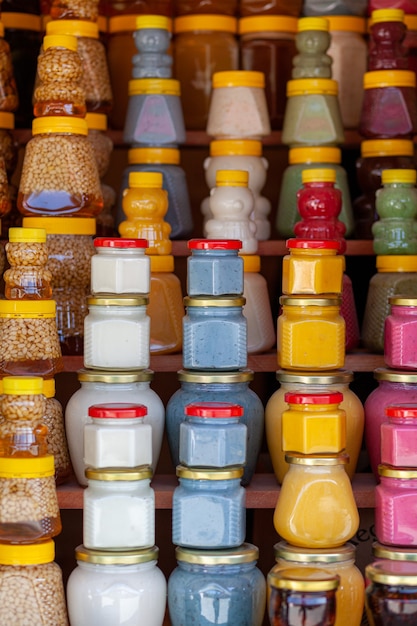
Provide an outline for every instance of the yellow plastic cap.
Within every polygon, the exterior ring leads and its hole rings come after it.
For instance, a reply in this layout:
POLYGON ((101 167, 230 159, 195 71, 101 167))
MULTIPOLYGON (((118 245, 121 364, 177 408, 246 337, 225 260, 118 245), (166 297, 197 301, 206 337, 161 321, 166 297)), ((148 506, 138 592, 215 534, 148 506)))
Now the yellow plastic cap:
POLYGON ((46 242, 46 230, 42 228, 11 227, 8 234, 9 238, 9 242, 14 243, 42 243, 46 242))
POLYGON ((97 23, 95 22, 83 20, 52 20, 47 23, 46 28, 46 35, 72 35, 78 37, 82 37, 98 39, 99 37, 99 29, 97 23))
POLYGON ((169 164, 178 165, 180 162, 180 151, 175 148, 133 148, 128 151, 128 164, 135 164, 152 163, 156 164, 169 164))
POLYGON ((365 158, 376 156, 384 156, 388 155, 399 156, 414 156, 414 146, 413 142, 409 140, 391 139, 381 139, 379 140, 364 140, 361 144, 361 156, 365 158))
POLYGON ((408 30, 417 30, 417 15, 406 14, 404 17, 404 22, 407 27, 408 30))
POLYGON ((244 268, 244 272, 260 272, 261 266, 261 259, 259 255, 254 254, 252 255, 239 255, 243 260, 244 268))
POLYGON ((151 272, 155 272, 156 273, 161 272, 170 273, 174 272, 174 255, 149 255, 151 272))
POLYGON ((0 564, 3 565, 12 565, 11 566, 43 564, 53 562, 55 557, 55 545, 53 540, 48 540, 31 544, 0 544, 0 564))
POLYGON ((249 179, 249 173, 244 170, 218 170, 216 173, 216 186, 218 187, 222 186, 243 187, 247 187, 249 179))
POLYGON ((297 28, 298 32, 309 31, 313 30, 320 31, 329 31, 329 23, 327 19, 323 17, 306 17, 298 19, 297 28))
POLYGON ((317 168, 315 169, 307 169, 303 170, 301 175, 303 184, 314 182, 327 182, 336 183, 336 172, 332 169, 317 168))
POLYGON ((379 272, 417 272, 417 255, 378 255, 376 258, 376 267, 379 272))
POLYGON ((41 377, 19 376, 7 376, 3 378, 3 394, 8 395, 38 395, 43 394, 44 381, 41 377))
POLYGON ((139 79, 134 79, 129 81, 128 86, 128 96, 147 94, 162 94, 167 95, 180 96, 180 84, 178 80, 169 78, 143 78, 139 79))
POLYGON ((161 15, 141 15, 136 17, 135 26, 135 30, 146 29, 160 29, 169 30, 170 21, 168 17, 161 15))
POLYGON ((73 117, 55 116, 43 117, 35 118, 32 123, 32 134, 34 135, 52 133, 64 133, 84 135, 88 135, 88 128, 85 119, 73 117))
POLYGON ((55 395, 55 380, 52 378, 48 379, 43 379, 43 392, 42 390, 43 395, 47 398, 53 398, 55 395))
POLYGON ((45 455, 45 456, 25 458, 14 458, 0 457, 0 477, 39 478, 53 476, 54 474, 54 459, 53 455, 45 455))
POLYGON ((315 146, 317 147, 309 147, 291 148, 289 151, 289 163, 292 164, 315 163, 341 163, 341 149, 334 147, 315 146))
POLYGON ((179 33, 193 31, 219 31, 233 33, 237 33, 237 19, 231 16, 208 14, 195 15, 181 16, 174 19, 174 32, 179 33))
POLYGON ((56 311, 56 302, 53 300, 29 300, 25 301, 23 300, 0 300, 0 316, 7 317, 55 317, 56 311))
POLYGON ((258 32, 282 32, 297 33, 297 18, 289 16, 281 16, 269 15, 265 16, 261 15, 257 16, 244 17, 239 20, 238 29, 239 34, 253 33, 258 32))
POLYGON ((92 218, 62 217, 24 217, 22 222, 24 227, 33 228, 45 228, 47 235, 88 235, 93 236, 96 232, 96 220, 92 218))
POLYGON ((389 8, 387 9, 380 9, 372 11, 370 19, 370 24, 371 26, 376 23, 397 21, 402 22, 404 21, 404 11, 400 9, 389 8))
POLYGON ((416 170, 412 169, 390 169, 388 170, 383 170, 381 176, 382 184, 388 184, 399 183, 415 185, 417 180, 417 174, 416 170))
POLYGON ((107 131, 107 117, 105 114, 95 113, 86 113, 85 118, 87 125, 88 129, 94 130, 107 131))
POLYGON ((265 76, 263 72, 238 70, 236 71, 223 71, 214 73, 212 79, 212 84, 213 88, 230 87, 240 87, 261 88, 265 88, 265 76))
POLYGON ((163 177, 162 173, 158 172, 130 172, 128 179, 128 184, 129 188, 162 188, 163 182, 163 177))
POLYGON ((39 15, 35 15, 28 13, 10 12, 6 12, 2 11, 1 17, 4 27, 7 29, 30 30, 30 31, 39 32, 41 31, 41 19, 39 15))
POLYGON ((52 47, 56 47, 65 48, 73 51, 77 51, 78 47, 78 42, 76 37, 72 35, 44 35, 42 46, 44 51, 52 47))
POLYGON ((363 82, 364 89, 379 88, 383 88, 392 86, 401 87, 410 87, 415 88, 416 84, 416 75, 414 71, 402 70, 378 70, 364 73, 363 82))
POLYGON ((13 113, 7 112, 0 112, 0 128, 5 129, 14 129, 15 125, 15 117, 13 113))
POLYGON ((258 157, 262 156, 262 145, 261 141, 253 140, 214 140, 210 142, 210 156, 214 157, 219 156, 254 156, 258 157))
POLYGON ((287 97, 302 95, 306 94, 338 95, 338 82, 332 79, 316 79, 309 78, 305 79, 295 79, 287 82, 287 97))
POLYGON ((330 33, 332 31, 344 31, 357 33, 362 34, 366 33, 366 22, 364 18, 353 16, 326 16, 327 21, 328 20, 330 33))

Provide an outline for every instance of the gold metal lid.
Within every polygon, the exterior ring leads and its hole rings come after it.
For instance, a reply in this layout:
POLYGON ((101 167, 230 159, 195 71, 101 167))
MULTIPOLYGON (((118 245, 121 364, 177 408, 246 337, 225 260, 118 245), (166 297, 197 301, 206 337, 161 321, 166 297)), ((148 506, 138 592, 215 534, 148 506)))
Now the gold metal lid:
POLYGON ((109 295, 104 296, 96 296, 87 298, 87 304, 97 306, 147 306, 149 302, 149 298, 144 296, 128 297, 113 297, 109 295))
POLYGON ((126 371, 124 372, 108 370, 89 370, 84 368, 77 371, 77 375, 79 382, 97 382, 119 384, 125 384, 137 382, 147 382, 153 380, 154 372, 150 370, 126 371))
POLYGON ((256 561, 259 556, 259 551, 256 546, 249 543, 243 543, 240 547, 224 550, 198 550, 188 549, 181 547, 177 547, 175 551, 177 561, 194 564, 209 565, 234 565, 256 561))
POLYGON ((288 561, 307 563, 335 563, 347 561, 355 558, 356 549, 353 544, 347 543, 337 548, 329 549, 312 549, 296 547, 284 541, 280 541, 274 545, 274 549, 275 559, 282 558, 288 561))
POLYGON ((396 370, 391 369, 387 368, 376 368, 373 373, 375 379, 379 381, 384 381, 406 383, 417 383, 417 372, 396 370))
POLYGON ((352 371, 344 370, 336 370, 329 372, 298 372, 298 373, 287 370, 276 370, 276 379, 281 383, 297 383, 313 385, 337 384, 338 383, 347 384, 353 381, 354 375, 352 371))
POLYGON ((205 296, 199 297, 190 297, 186 296, 184 299, 184 306, 189 307, 218 307, 237 307, 242 306, 246 303, 246 299, 242 296, 236 297, 216 297, 210 298, 205 296))
POLYGON ((206 383, 206 384, 213 383, 231 383, 248 382, 254 380, 254 372, 248 369, 246 370, 219 372, 182 370, 177 371, 179 382, 206 383))
POLYGON ((232 466, 226 469, 206 469, 190 468, 180 465, 176 466, 176 474, 178 478, 183 478, 195 480, 225 480, 241 478, 244 472, 243 466, 232 466))
POLYGON ((388 466, 390 465, 379 464, 378 467, 378 474, 383 477, 386 477, 402 479, 417 479, 417 469, 388 466))
POLYGON ((417 561, 417 549, 407 548, 409 547, 387 546, 377 542, 372 543, 372 552, 374 556, 378 558, 391 560, 402 561, 417 561))
POLYGON ((105 551, 88 549, 83 545, 79 545, 75 550, 75 556, 78 561, 104 565, 132 565, 157 560, 159 553, 159 548, 156 546, 149 548, 137 550, 131 550, 118 552, 116 551, 105 551))
POLYGON ((332 455, 318 454, 305 455, 301 454, 287 453, 285 455, 285 461, 290 464, 293 464, 309 466, 327 466, 344 465, 349 462, 349 455, 345 453, 336 454, 332 455))
POLYGON ((388 298, 389 303, 390 305, 407 306, 417 306, 417 297, 412 297, 397 295, 399 296, 392 296, 388 298))
POLYGON ((333 297, 319 298, 321 297, 313 296, 309 297, 305 296, 301 297, 285 296, 280 296, 279 301, 281 305, 288 306, 341 306, 341 297, 335 294, 333 297))
POLYGON ((268 582, 271 586, 276 588, 304 592, 314 592, 336 590, 340 583, 340 579, 338 575, 333 575, 326 571, 316 568, 298 568, 286 568, 275 572, 271 571, 268 575, 268 582))
POLYGON ((129 468, 103 468, 99 469, 93 468, 87 468, 85 471, 85 475, 87 479, 101 481, 121 481, 134 481, 152 478, 152 467, 146 465, 129 468))
POLYGON ((382 560, 368 565, 365 569, 365 577, 369 579, 372 582, 393 586, 417 586, 417 563, 410 561, 382 560))

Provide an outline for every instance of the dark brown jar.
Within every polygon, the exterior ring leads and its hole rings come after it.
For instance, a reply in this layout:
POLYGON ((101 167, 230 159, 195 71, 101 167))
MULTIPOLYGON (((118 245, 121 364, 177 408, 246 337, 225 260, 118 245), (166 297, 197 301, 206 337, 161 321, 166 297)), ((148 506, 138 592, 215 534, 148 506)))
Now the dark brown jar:
POLYGON ((417 563, 410 561, 382 560, 366 566, 365 575, 370 582, 365 595, 365 603, 368 619, 372 626, 414 626, 417 622, 417 563))
POLYGON ((240 16, 267 15, 290 15, 296 17, 300 16, 302 5, 303 4, 302 0, 240 0, 240 16))

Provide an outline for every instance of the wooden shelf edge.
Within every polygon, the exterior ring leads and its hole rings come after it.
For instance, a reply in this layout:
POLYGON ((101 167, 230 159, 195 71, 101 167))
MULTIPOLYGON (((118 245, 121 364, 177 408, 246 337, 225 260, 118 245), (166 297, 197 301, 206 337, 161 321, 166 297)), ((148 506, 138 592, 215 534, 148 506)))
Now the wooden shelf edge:
MULTIPOLYGON (((251 483, 246 489, 246 509, 274 509, 279 495, 280 489, 273 474, 256 474, 253 478, 251 483)), ((375 490, 376 482, 373 474, 357 474, 354 478, 352 485, 356 503, 359 508, 375 508, 375 490)), ((155 509, 171 509, 173 492, 178 483, 175 475, 156 475, 151 484, 155 491, 155 509)), ((59 505, 61 509, 83 509, 83 494, 84 488, 79 486, 73 477, 70 482, 58 486, 57 491, 59 505)))

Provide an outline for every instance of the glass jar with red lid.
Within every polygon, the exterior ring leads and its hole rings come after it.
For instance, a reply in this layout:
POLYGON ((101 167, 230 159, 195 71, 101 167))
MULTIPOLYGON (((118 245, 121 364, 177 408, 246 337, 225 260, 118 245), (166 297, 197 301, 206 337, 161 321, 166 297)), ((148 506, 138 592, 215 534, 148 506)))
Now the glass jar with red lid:
POLYGON ((415 467, 416 463, 417 435, 417 404, 396 404, 385 407, 385 415, 389 421, 381 423, 381 463, 384 464, 397 467, 415 467))
POLYGON ((91 257, 91 294, 109 293, 116 294, 138 294, 145 295, 150 292, 150 258, 145 254, 149 242, 145 239, 115 238, 107 238, 99 237, 94 239, 94 246, 96 254, 91 257))
POLYGON ((388 367, 395 369, 402 369, 417 370, 417 298, 413 297, 403 297, 399 296, 390 296, 389 301, 391 308, 390 314, 386 317, 384 327, 384 359, 388 367))
POLYGON ((290 295, 303 294, 317 295, 335 293, 340 294, 342 290, 342 280, 345 263, 344 257, 338 253, 340 249, 340 242, 333 240, 289 239, 286 244, 290 254, 283 257, 282 275, 282 293, 290 295))
POLYGON ((242 241, 235 239, 191 239, 188 243, 188 247, 191 253, 187 260, 187 292, 189 296, 207 295, 208 296, 241 295, 244 290, 244 261, 238 253, 242 246, 242 241))

